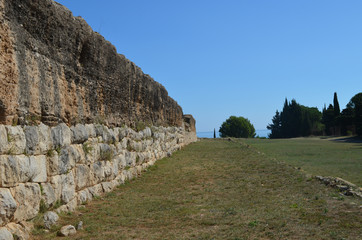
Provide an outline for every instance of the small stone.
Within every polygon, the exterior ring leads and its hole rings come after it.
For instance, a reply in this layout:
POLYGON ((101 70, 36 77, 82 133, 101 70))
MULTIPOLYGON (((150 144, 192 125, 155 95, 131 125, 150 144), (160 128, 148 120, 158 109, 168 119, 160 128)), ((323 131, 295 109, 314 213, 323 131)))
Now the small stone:
POLYGON ((64 226, 60 229, 59 234, 61 236, 70 236, 76 234, 76 230, 74 226, 70 225, 65 225, 67 226, 64 226))
POLYGON ((82 230, 83 228, 83 221, 80 221, 77 226, 77 230, 82 230))
POLYGON ((52 211, 49 211, 45 213, 43 219, 45 228, 50 229, 52 225, 55 225, 59 218, 59 217, 56 213, 52 211))

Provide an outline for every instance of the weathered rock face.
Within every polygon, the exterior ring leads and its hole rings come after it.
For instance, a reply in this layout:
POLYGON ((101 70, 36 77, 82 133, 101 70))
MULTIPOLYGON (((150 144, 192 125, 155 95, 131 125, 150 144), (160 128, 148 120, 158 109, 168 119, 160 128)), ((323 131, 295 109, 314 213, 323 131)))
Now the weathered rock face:
POLYGON ((70 11, 61 5, 51 0, 0 0, 0 82, 0 123, 5 124, 19 123, 28 124, 41 121, 48 125, 55 125, 62 122, 69 126, 78 123, 102 122, 110 126, 132 125, 140 121, 146 122, 153 125, 161 125, 182 126, 182 109, 168 94, 164 87, 142 72, 140 68, 123 56, 117 53, 115 47, 92 29, 81 17, 74 17, 70 11))

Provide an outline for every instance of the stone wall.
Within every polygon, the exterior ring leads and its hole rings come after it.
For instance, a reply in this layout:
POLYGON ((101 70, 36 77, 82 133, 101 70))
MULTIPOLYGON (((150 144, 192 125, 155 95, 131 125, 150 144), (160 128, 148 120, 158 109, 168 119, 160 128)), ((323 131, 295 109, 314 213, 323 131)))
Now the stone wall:
POLYGON ((35 126, 18 126, 0 125, 0 227, 5 227, 2 231, 7 230, 14 234, 25 236, 29 220, 33 219, 41 210, 54 208, 58 211, 73 211, 78 205, 91 200, 102 193, 110 191, 127 180, 139 175, 146 168, 154 164, 156 160, 168 156, 185 145, 197 139, 195 132, 186 131, 184 127, 148 127, 138 132, 130 128, 124 127, 109 128, 100 124, 78 124, 69 128, 65 123, 52 127, 42 124, 35 126))
POLYGON ((80 17, 74 17, 67 8, 51 0, 0 0, 0 96, 0 124, 29 124, 42 122, 48 125, 53 126, 63 122, 69 126, 78 123, 87 123, 102 122, 109 126, 135 125, 139 121, 145 122, 151 125, 166 126, 181 126, 183 113, 181 107, 169 96, 165 88, 155 81, 132 62, 122 55, 117 53, 116 48, 99 34, 93 31, 89 25, 80 17))
POLYGON ((195 119, 190 115, 183 115, 182 109, 177 102, 168 96, 167 90, 124 56, 117 53, 115 47, 92 29, 81 17, 74 17, 70 11, 63 6, 51 0, 0 0, 0 125, 0 156, 0 239, 11 239, 13 235, 27 240, 30 220, 41 212, 51 208, 60 211, 73 211, 78 205, 91 200, 96 196, 109 191, 125 181, 139 175, 147 167, 154 164, 156 160, 168 156, 185 145, 196 140, 195 119))

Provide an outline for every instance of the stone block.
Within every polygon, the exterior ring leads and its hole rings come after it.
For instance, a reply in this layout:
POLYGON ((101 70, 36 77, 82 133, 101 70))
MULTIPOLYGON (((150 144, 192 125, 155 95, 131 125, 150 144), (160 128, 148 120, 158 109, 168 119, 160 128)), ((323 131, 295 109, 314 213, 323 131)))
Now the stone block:
MULTIPOLYGON (((3 226, 10 222, 13 219, 14 215, 15 212, 17 208, 17 204, 11 193, 9 189, 5 188, 0 188, 0 210, 1 208, 0 215, 0 226, 3 226)), ((1 232, 0 234, 1 236, 1 232)))
POLYGON ((65 174, 69 172, 75 165, 76 164, 77 152, 72 146, 69 146, 65 148, 62 148, 59 157, 58 164, 59 174, 65 174))
POLYGON ((101 184, 104 192, 107 193, 112 191, 114 187, 114 186, 115 185, 110 182, 102 182, 101 184))
POLYGON ((22 154, 25 152, 26 144, 26 140, 24 132, 21 126, 5 126, 7 133, 7 138, 9 147, 8 152, 8 154, 22 154))
POLYGON ((75 180, 76 190, 79 190, 92 185, 94 181, 93 182, 93 177, 89 167, 86 165, 77 165, 75 168, 75 180))
POLYGON ((91 197, 96 197, 101 195, 103 193, 103 189, 101 184, 96 184, 98 185, 95 185, 91 187, 88 188, 89 193, 93 196, 91 197))
POLYGON ((75 185, 74 176, 72 172, 69 173, 64 175, 62 175, 61 182, 61 199, 64 203, 68 203, 73 199, 74 199, 76 193, 75 190, 75 185))
POLYGON ((0 240, 14 240, 13 234, 6 228, 4 227, 0 227, 0 240))
POLYGON ((7 133, 6 129, 4 125, 0 125, 0 154, 6 154, 8 151, 10 147, 9 146, 7 133))
POLYGON ((89 138, 95 138, 97 136, 95 128, 93 124, 86 124, 85 127, 88 133, 89 138))
POLYGON ((82 124, 78 124, 76 125, 71 127, 70 129, 72 134, 71 137, 71 142, 74 143, 82 143, 88 140, 89 136, 89 134, 87 128, 82 124))
POLYGON ((59 218, 58 214, 52 211, 49 211, 44 214, 43 219, 44 225, 46 229, 50 229, 51 227, 52 226, 56 224, 59 219, 59 218))
POLYGON ((46 160, 45 156, 39 155, 41 156, 34 156, 28 157, 24 155, 18 155, 14 156, 8 155, 0 155, 0 170, 1 186, 6 187, 12 187, 17 185, 20 183, 31 182, 29 181, 36 182, 45 182, 47 179, 46 160))
POLYGON ((62 123, 57 126, 51 128, 51 133, 53 146, 57 147, 58 146, 62 147, 69 146, 71 143, 71 131, 68 126, 64 123, 62 123))
POLYGON ((143 136, 144 138, 148 138, 152 137, 152 132, 150 128, 148 127, 147 127, 141 132, 143 132, 143 136))
POLYGON ((30 239, 29 232, 26 228, 19 224, 13 223, 14 222, 10 223, 5 227, 10 231, 10 233, 13 235, 14 239, 19 240, 26 240, 30 239))
POLYGON ((24 130, 26 141, 26 150, 27 154, 46 154, 48 150, 52 149, 52 142, 50 139, 50 128, 42 123, 38 126, 26 126, 25 125, 24 130))
POLYGON ((93 197, 89 190, 88 189, 84 189, 84 190, 79 191, 77 196, 78 204, 82 204, 88 201, 90 201, 94 198, 93 197))
POLYGON ((31 182, 41 183, 47 181, 47 172, 46 157, 43 155, 40 155, 36 156, 32 156, 29 158, 30 164, 31 182))
POLYGON ((100 144, 96 142, 90 142, 85 146, 88 148, 87 152, 83 153, 85 154, 85 162, 88 164, 93 163, 99 159, 100 157, 100 144))
POLYGON ((28 183, 24 184, 20 184, 16 187, 11 189, 12 194, 14 198, 18 204, 17 208, 14 214, 14 221, 17 222, 23 221, 25 220, 29 220, 33 218, 38 214, 39 210, 40 203, 41 197, 41 192, 39 184, 33 183, 28 183))
POLYGON ((55 204, 58 199, 54 189, 52 185, 53 184, 47 183, 41 183, 41 184, 42 193, 41 191, 42 196, 41 196, 44 201, 45 205, 48 207, 52 206, 55 204))

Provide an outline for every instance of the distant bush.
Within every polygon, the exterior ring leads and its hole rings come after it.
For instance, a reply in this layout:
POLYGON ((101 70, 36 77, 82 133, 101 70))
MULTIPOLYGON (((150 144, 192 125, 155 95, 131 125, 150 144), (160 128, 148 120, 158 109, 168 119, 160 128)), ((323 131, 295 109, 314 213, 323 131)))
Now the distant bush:
POLYGON ((219 130, 221 138, 222 137, 227 137, 244 138, 255 137, 255 129, 253 125, 251 124, 249 120, 243 117, 230 116, 222 125, 219 130))

